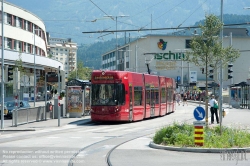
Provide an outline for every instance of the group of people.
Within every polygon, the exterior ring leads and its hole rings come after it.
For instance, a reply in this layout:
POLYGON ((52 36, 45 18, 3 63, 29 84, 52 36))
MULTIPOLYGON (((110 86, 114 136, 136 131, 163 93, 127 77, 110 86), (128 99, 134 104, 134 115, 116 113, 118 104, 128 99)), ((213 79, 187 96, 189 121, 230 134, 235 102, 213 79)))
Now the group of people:
POLYGON ((180 106, 180 102, 181 102, 183 103, 183 107, 185 104, 188 105, 187 100, 188 98, 186 93, 182 94, 178 93, 176 95, 176 100, 179 106, 180 106))
MULTIPOLYGON (((209 101, 211 116, 211 124, 214 124, 214 115, 215 117, 218 125, 219 123, 218 108, 218 101, 216 100, 214 95, 211 95, 211 99, 209 101)), ((177 93, 176 96, 176 101, 179 106, 181 105, 181 101, 184 107, 185 104, 186 105, 188 106, 187 100, 190 99, 188 95, 188 92, 184 93, 177 93)), ((201 97, 201 93, 197 93, 200 94, 201 97)), ((195 94, 194 92, 193 94, 195 94)))

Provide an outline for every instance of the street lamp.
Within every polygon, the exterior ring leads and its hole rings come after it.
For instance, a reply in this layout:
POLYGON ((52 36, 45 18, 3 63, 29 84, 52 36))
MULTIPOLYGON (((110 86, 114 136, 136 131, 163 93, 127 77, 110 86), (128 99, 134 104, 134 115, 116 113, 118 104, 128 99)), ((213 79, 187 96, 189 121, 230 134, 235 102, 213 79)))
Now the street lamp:
POLYGON ((34 35, 34 43, 33 47, 34 59, 34 106, 35 108, 36 96, 36 63, 35 58, 36 60, 35 56, 36 58, 35 52, 36 54, 35 43, 35 31, 38 30, 38 31, 41 29, 34 29, 33 33, 34 35))
POLYGON ((108 17, 114 20, 115 17, 116 25, 116 69, 118 69, 117 61, 118 57, 118 48, 117 35, 117 18, 120 17, 129 17, 129 15, 122 15, 114 16, 110 15, 106 15, 103 17, 108 17))

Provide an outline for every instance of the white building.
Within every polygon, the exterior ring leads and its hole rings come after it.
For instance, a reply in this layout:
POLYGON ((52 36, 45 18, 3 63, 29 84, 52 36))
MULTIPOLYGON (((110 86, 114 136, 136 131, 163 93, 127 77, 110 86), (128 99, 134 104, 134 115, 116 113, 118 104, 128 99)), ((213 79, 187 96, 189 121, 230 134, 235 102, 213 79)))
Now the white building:
MULTIPOLYGON (((147 63, 152 74, 166 76, 175 78, 177 82, 177 77, 182 79, 183 84, 190 85, 190 83, 195 83, 197 87, 204 88, 205 86, 205 74, 202 74, 202 67, 198 67, 193 64, 183 61, 181 61, 181 57, 185 55, 185 50, 190 49, 189 44, 192 37, 191 35, 187 35, 187 33, 179 33, 181 34, 160 35, 156 35, 152 34, 137 38, 136 40, 118 48, 116 55, 116 50, 112 50, 102 55, 102 69, 107 70, 125 70, 143 73, 148 73, 147 63), (165 48, 163 46, 165 43, 165 48)), ((240 57, 234 62, 233 67, 233 80, 228 80, 223 82, 223 87, 228 87, 226 86, 232 83, 238 83, 247 80, 250 76, 250 63, 249 52, 250 38, 247 33, 246 29, 242 28, 228 28, 224 30, 223 46, 227 47, 231 45, 240 51, 240 57), (232 38, 229 37, 230 32, 232 32, 232 38)), ((210 78, 208 78, 209 82, 214 81, 210 78)))
POLYGON ((77 43, 73 43, 71 40, 71 39, 51 38, 49 38, 49 55, 50 53, 52 57, 51 57, 52 59, 60 61, 63 65, 64 64, 65 78, 68 78, 69 74, 77 68, 77 43))
MULTIPOLYGON (((60 65, 63 69, 63 64, 56 60, 51 59, 47 57, 47 49, 48 43, 46 33, 45 25, 43 21, 38 17, 32 13, 26 10, 14 5, 4 1, 3 9, 4 13, 4 24, 3 35, 1 32, 0 41, 0 49, 2 49, 2 35, 4 38, 4 53, 3 55, 4 59, 5 71, 7 71, 7 67, 15 65, 16 62, 20 57, 22 61, 22 65, 25 69, 24 75, 20 75, 21 79, 17 81, 20 86, 20 94, 25 93, 29 93, 29 95, 34 92, 34 69, 36 69, 37 82, 36 87, 38 92, 43 93, 44 89, 44 84, 39 83, 39 78, 45 75, 45 73, 51 70, 57 70, 60 65)), ((12 87, 8 86, 7 85, 11 85, 12 81, 8 82, 8 80, 6 80, 6 93, 5 97, 11 97, 13 100, 12 87)), ((2 11, 0 11, 0 20, 2 20, 2 11)), ((2 33, 2 26, 0 23, 0 30, 2 33)), ((5 78, 7 75, 5 73, 5 78)), ((1 9, 1 3, 0 6, 1 9)))

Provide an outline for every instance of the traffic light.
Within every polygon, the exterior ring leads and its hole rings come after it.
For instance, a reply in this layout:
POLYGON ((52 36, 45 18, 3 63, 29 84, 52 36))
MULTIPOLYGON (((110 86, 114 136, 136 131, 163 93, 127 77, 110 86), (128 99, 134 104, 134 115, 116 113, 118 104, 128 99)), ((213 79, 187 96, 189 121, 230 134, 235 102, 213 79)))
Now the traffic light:
POLYGON ((204 74, 204 68, 200 69, 202 70, 202 74, 204 74))
POLYGON ((212 69, 210 70, 209 71, 209 75, 210 73, 209 78, 213 79, 214 78, 213 74, 214 70, 212 69))
POLYGON ((234 77, 230 74, 234 71, 232 70, 233 64, 229 64, 228 67, 228 79, 229 79, 233 78, 234 77))
POLYGON ((230 65, 226 65, 226 67, 224 69, 224 79, 225 81, 229 79, 232 79, 234 77, 232 76, 233 70, 232 71, 233 64, 228 64, 230 65))
POLYGON ((9 81, 13 80, 14 68, 13 66, 8 66, 8 70, 7 75, 8 81, 9 81))

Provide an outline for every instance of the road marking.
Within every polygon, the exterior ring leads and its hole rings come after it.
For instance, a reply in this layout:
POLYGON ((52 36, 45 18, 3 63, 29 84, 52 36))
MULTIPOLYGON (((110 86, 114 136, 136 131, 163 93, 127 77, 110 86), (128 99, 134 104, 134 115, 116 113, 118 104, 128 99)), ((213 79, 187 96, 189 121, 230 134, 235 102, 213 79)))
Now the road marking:
POLYGON ((52 139, 59 138, 61 137, 56 137, 50 136, 52 137, 47 137, 45 138, 52 139))
POLYGON ((105 130, 105 131, 109 132, 107 131, 113 131, 122 129, 127 128, 129 127, 119 127, 117 128, 113 128, 105 130))
POLYGON ((69 138, 78 139, 83 137, 71 137, 69 138))
POLYGON ((144 128, 142 127, 135 127, 137 128, 133 128, 124 130, 125 131, 132 131, 144 128))
POLYGON ((102 137, 93 137, 91 138, 97 139, 104 138, 102 137))
POLYGON ((84 129, 81 131, 78 132, 90 132, 104 129, 108 128, 110 127, 100 127, 102 128, 97 128, 85 130, 84 129))
POLYGON ((0 138, 10 138, 15 136, 8 134, 6 135, 1 135, 0 138))

